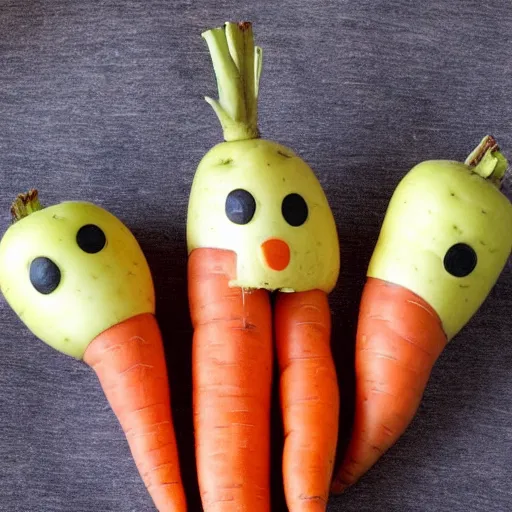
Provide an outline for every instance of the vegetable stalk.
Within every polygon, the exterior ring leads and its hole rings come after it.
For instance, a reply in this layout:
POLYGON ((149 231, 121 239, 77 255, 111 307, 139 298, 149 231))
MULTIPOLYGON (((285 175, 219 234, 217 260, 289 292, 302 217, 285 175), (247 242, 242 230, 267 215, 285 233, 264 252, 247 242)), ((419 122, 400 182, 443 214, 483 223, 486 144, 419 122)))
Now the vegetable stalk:
POLYGON ((43 209, 43 206, 39 203, 38 190, 33 189, 28 192, 23 194, 19 194, 11 206, 11 210, 12 222, 14 223, 26 217, 35 212, 43 209))
POLYGON ((236 23, 228 22, 221 28, 217 28, 206 31, 202 35, 208 45, 217 81, 219 100, 208 97, 204 98, 212 107, 217 115, 222 126, 226 142, 259 138, 260 134, 257 124, 257 105, 258 93, 262 64, 262 49, 254 45, 252 26, 251 22, 236 23))
POLYGON ((504 155, 500 152, 499 147, 494 137, 487 135, 482 140, 478 146, 474 149, 466 159, 465 164, 469 165, 473 167, 473 171, 485 179, 487 179, 499 188, 508 168, 508 162, 504 155))

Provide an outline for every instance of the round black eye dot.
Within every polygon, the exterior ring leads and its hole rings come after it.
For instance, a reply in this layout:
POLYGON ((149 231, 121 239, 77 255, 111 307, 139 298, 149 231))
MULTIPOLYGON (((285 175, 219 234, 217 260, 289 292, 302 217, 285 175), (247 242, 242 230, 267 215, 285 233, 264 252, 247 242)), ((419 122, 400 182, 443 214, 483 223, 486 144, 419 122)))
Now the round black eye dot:
POLYGON ((38 292, 45 295, 51 294, 59 285, 61 280, 61 273, 57 265, 50 259, 46 257, 38 257, 33 260, 30 266, 29 275, 31 283, 38 292))
POLYGON ((253 217, 256 209, 256 203, 254 197, 247 191, 243 189, 235 189, 228 194, 225 204, 225 211, 227 216, 230 221, 236 224, 243 225, 249 223, 253 217))
POLYGON ((308 207, 303 197, 296 193, 288 194, 283 200, 282 205, 282 214, 287 223, 295 227, 300 226, 305 223, 308 217, 308 207))
POLYGON ((473 271, 477 264, 477 256, 475 251, 468 245, 463 243, 459 243, 452 246, 447 252, 444 258, 444 266, 447 272, 456 277, 464 277, 468 275, 473 271))
POLYGON ((80 228, 77 234, 76 239, 78 245, 85 253, 94 254, 99 252, 106 246, 106 237, 101 228, 93 224, 89 224, 80 228))

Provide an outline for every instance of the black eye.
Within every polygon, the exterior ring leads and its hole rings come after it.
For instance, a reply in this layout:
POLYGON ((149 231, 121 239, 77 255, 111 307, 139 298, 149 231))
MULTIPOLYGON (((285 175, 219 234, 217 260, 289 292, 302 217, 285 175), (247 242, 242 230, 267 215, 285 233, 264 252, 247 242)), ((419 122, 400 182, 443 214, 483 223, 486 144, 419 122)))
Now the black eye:
POLYGON ((225 211, 228 218, 233 223, 241 225, 249 223, 255 214, 256 204, 254 197, 247 191, 243 189, 237 189, 230 192, 226 198, 225 211))
POLYGON ((98 226, 91 224, 81 227, 77 234, 76 239, 78 245, 85 253, 94 254, 99 252, 106 246, 106 238, 104 232, 98 226))
POLYGON ((31 262, 29 273, 30 281, 34 288, 40 293, 46 295, 50 294, 59 286, 61 279, 61 273, 57 265, 50 259, 46 257, 38 257, 31 262))
POLYGON ((477 256, 474 250, 468 245, 463 243, 459 243, 452 246, 447 252, 444 258, 444 266, 447 272, 456 277, 464 277, 468 275, 473 271, 477 264, 477 256))
POLYGON ((288 194, 283 200, 282 205, 282 214, 287 223, 295 227, 300 226, 305 223, 308 217, 308 207, 303 197, 296 193, 288 194))

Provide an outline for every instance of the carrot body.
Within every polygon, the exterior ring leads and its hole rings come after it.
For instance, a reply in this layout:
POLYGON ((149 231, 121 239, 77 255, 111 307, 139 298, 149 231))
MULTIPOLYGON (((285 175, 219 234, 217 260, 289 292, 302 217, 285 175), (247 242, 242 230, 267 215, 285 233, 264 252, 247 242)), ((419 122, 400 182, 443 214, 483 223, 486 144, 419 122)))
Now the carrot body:
POLYGON ((191 252, 189 259, 189 300, 192 323, 194 328, 193 355, 194 422, 196 438, 196 452, 198 479, 203 506, 206 512, 264 512, 270 510, 269 481, 270 410, 272 361, 272 335, 270 299, 266 290, 248 292, 236 287, 230 288, 229 283, 236 271, 236 255, 228 250, 200 248, 191 252))
POLYGON ((276 303, 275 316, 275 326, 277 350, 280 372, 280 389, 285 438, 283 458, 283 475, 286 499, 289 511, 321 512, 326 510, 336 448, 338 431, 339 395, 335 368, 330 347, 331 322, 327 293, 316 290, 310 292, 288 293, 279 293, 276 303))
POLYGON ((361 300, 356 343, 356 408, 352 436, 346 455, 332 487, 333 492, 340 492, 357 481, 399 438, 412 420, 418 408, 433 366, 446 344, 447 340, 437 313, 421 298, 406 288, 373 278, 368 277, 361 300))
POLYGON ((183 512, 187 510, 184 491, 181 480, 175 436, 171 415, 169 389, 163 346, 160 331, 154 314, 142 314, 125 321, 105 331, 92 341, 84 354, 84 361, 95 370, 106 396, 124 431, 136 465, 159 512, 183 512))

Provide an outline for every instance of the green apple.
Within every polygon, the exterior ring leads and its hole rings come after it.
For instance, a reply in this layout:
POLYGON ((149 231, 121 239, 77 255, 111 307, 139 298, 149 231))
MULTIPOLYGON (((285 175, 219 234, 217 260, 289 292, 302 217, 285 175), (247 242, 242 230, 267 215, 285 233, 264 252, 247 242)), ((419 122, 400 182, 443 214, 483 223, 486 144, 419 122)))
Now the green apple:
POLYGON ((198 248, 213 248, 233 251, 236 255, 236 276, 229 285, 250 289, 258 288, 291 292, 319 289, 329 293, 334 287, 338 278, 340 262, 339 244, 335 222, 325 194, 312 169, 290 149, 272 141, 260 138, 257 126, 257 101, 261 61, 261 49, 254 46, 250 24, 227 23, 225 27, 207 31, 203 35, 208 44, 219 86, 219 101, 207 98, 217 114, 224 130, 225 142, 217 145, 206 154, 197 168, 190 194, 187 223, 187 237, 189 253, 198 248))
POLYGON ((454 337, 480 307, 503 269, 512 249, 512 205, 498 187, 507 166, 492 137, 486 137, 465 163, 443 160, 425 161, 414 167, 402 180, 392 196, 368 270, 368 276, 380 279, 406 287, 424 299, 438 313, 448 340, 454 337))
POLYGON ((339 269, 339 250, 336 226, 324 192, 310 167, 289 149, 268 140, 255 139, 236 142, 224 142, 213 148, 202 160, 197 170, 190 195, 187 231, 189 252, 201 246, 233 250, 237 256, 237 274, 231 285, 245 288, 286 289, 300 291, 318 288, 329 293, 335 285, 339 269), (267 258, 265 242, 270 239, 280 240, 289 247, 289 263, 283 268, 276 268, 267 258))
POLYGON ((9 227, 0 243, 0 284, 2 293, 13 310, 36 336, 59 351, 80 359, 91 341, 102 332, 123 321, 139 314, 156 312, 152 278, 147 262, 139 245, 132 234, 120 220, 99 206, 85 202, 65 202, 46 208, 40 208, 37 192, 33 192, 19 197, 13 208, 16 222, 9 227))

